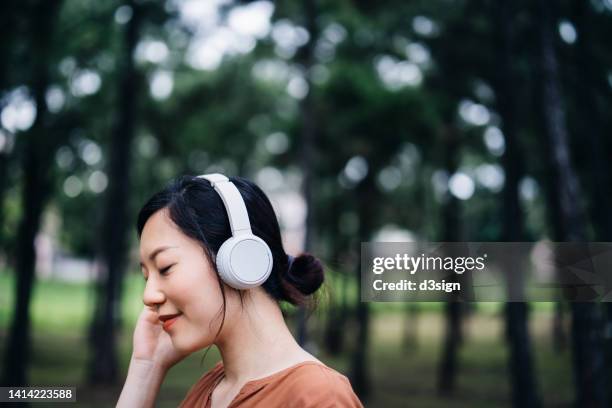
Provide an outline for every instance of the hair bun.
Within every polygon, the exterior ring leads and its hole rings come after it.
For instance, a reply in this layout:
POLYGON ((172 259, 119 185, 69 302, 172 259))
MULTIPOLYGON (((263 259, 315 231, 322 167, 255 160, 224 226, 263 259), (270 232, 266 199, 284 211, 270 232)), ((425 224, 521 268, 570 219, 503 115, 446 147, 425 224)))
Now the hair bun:
POLYGON ((288 269, 286 273, 283 277, 284 284, 287 300, 296 305, 303 303, 305 297, 312 294, 318 290, 324 281, 324 274, 323 267, 320 261, 312 255, 307 253, 304 253, 292 259, 292 263, 288 261, 288 269))

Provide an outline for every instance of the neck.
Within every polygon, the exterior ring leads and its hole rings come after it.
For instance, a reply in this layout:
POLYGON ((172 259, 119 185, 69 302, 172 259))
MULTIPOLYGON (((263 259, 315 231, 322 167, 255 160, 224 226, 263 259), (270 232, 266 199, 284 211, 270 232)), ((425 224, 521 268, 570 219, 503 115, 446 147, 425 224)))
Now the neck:
POLYGON ((278 304, 267 296, 260 287, 250 291, 249 296, 245 297, 244 308, 237 299, 232 299, 232 303, 237 310, 231 315, 235 316, 223 330, 216 344, 219 349, 223 361, 225 380, 231 384, 243 384, 251 380, 267 376, 286 367, 298 356, 306 353, 296 342, 286 324, 278 304))

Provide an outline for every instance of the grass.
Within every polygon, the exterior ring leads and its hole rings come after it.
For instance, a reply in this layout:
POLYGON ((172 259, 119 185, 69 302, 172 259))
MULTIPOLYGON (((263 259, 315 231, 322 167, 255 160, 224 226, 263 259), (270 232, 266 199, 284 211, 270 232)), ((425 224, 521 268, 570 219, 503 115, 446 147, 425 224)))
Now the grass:
MULTIPOLYGON (((500 317, 501 305, 493 303, 477 305, 476 310, 465 323, 466 338, 461 348, 456 393, 451 397, 439 397, 435 389, 437 364, 444 327, 439 303, 419 304, 421 309, 416 322, 416 342, 409 346, 403 344, 403 333, 406 320, 405 304, 373 304, 368 361, 372 384, 372 396, 366 402, 367 407, 503 407, 510 406, 507 364, 507 349, 503 340, 503 322, 500 317)), ((77 385, 78 406, 105 407, 115 405, 121 386, 102 388, 86 386, 85 381, 88 352, 85 335, 93 306, 93 292, 89 285, 46 281, 37 282, 32 305, 33 333, 33 357, 29 372, 31 383, 38 385, 77 385)), ((558 354, 552 348, 550 334, 551 306, 547 304, 535 304, 530 322, 538 381, 545 406, 558 407, 569 406, 573 396, 569 351, 558 354)), ((191 385, 219 359, 217 351, 213 348, 205 361, 201 363, 202 353, 194 354, 171 370, 162 387, 158 400, 158 407, 176 407, 191 385)), ((123 373, 126 372, 131 350, 131 329, 142 306, 141 295, 144 286, 141 277, 134 274, 127 277, 123 295, 123 329, 120 335, 120 350, 123 373)), ((4 349, 13 298, 12 291, 13 280, 10 274, 0 272, 0 353, 4 349)), ((332 356, 320 352, 318 357, 339 371, 347 373, 350 363, 349 355, 332 356)), ((311 317, 309 325, 314 337, 318 338, 324 323, 326 305, 311 317)), ((353 348, 355 326, 348 323, 345 334, 346 348, 353 348)))

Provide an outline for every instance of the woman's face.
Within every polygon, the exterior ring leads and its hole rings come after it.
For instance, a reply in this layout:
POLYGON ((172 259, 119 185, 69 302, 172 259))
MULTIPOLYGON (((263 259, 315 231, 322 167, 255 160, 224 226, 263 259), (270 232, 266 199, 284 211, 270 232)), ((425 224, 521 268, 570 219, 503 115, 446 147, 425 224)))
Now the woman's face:
POLYGON ((162 325, 169 334, 175 347, 181 351, 193 352, 212 344, 221 323, 222 316, 223 300, 216 273, 210 264, 201 246, 194 240, 183 234, 177 226, 170 220, 167 210, 163 209, 152 215, 146 223, 141 234, 140 247, 140 258, 142 271, 146 281, 143 299, 145 304, 157 310, 162 325))

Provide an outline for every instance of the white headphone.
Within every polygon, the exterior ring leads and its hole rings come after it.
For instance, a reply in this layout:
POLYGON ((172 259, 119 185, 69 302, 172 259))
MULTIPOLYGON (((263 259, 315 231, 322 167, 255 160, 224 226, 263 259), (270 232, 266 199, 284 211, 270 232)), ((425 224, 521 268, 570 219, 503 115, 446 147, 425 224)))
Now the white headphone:
POLYGON ((217 268, 223 281, 230 286, 236 289, 247 289, 256 287, 264 283, 269 276, 273 265, 273 258, 270 248, 263 240, 252 233, 247 210, 243 198, 235 185, 224 175, 216 173, 197 176, 209 181, 222 200, 228 215, 232 236, 221 245, 217 254, 216 261, 217 268))

